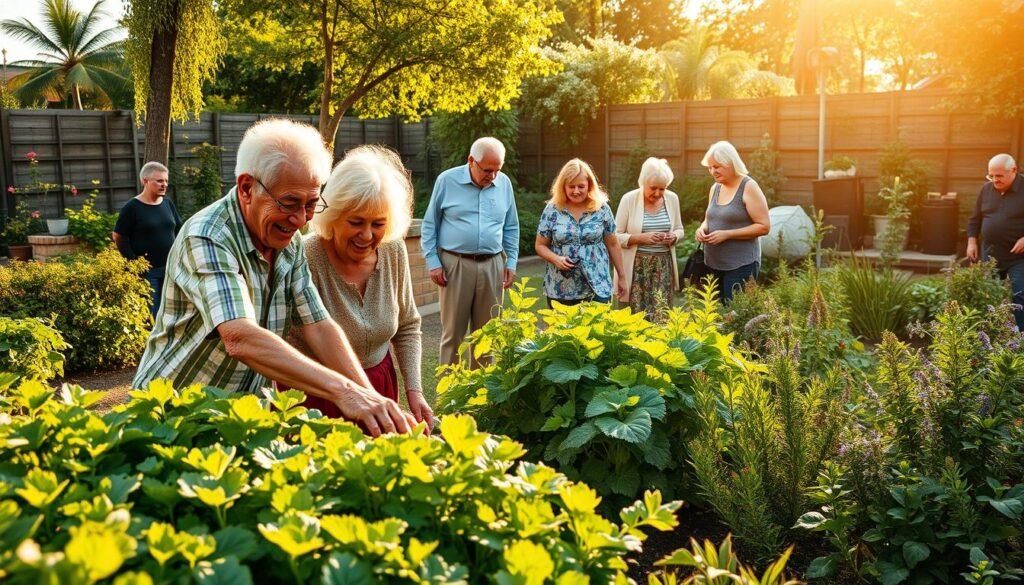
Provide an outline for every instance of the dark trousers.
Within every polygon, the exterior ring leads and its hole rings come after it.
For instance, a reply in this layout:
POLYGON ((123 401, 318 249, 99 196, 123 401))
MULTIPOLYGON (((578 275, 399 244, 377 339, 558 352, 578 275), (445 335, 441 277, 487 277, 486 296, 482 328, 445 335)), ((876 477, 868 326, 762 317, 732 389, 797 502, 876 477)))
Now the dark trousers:
POLYGON ((719 282, 720 301, 725 305, 730 302, 736 290, 742 290, 746 282, 751 279, 756 280, 759 273, 759 262, 752 262, 752 263, 731 270, 723 271, 715 270, 715 275, 719 282))
POLYGON ((1000 269, 999 274, 1001 278, 1007 278, 1010 280, 1012 296, 1010 301, 1015 304, 1014 315, 1018 330, 1024 331, 1024 262, 1019 262, 1004 269, 1000 269))

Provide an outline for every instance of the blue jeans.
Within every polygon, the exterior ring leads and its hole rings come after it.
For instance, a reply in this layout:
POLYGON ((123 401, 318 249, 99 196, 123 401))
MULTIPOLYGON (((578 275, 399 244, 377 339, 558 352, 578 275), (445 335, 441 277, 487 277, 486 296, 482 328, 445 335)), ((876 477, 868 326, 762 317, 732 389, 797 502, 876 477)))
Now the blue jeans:
POLYGON ((728 304, 731 300, 737 288, 741 291, 747 280, 756 280, 759 273, 759 262, 752 262, 752 263, 731 270, 723 271, 715 271, 715 275, 719 282, 720 300, 723 304, 728 304))
POLYGON ((164 269, 159 269, 159 275, 154 275, 152 270, 148 272, 144 275, 144 279, 148 282, 151 288, 151 313, 155 321, 162 297, 162 288, 164 281, 164 269))
POLYGON ((1024 299, 1024 262, 1018 262, 1004 269, 1000 269, 999 273, 1001 278, 1007 278, 1010 280, 1012 296, 1010 301, 1015 304, 1014 315, 1018 329, 1024 332, 1024 299))

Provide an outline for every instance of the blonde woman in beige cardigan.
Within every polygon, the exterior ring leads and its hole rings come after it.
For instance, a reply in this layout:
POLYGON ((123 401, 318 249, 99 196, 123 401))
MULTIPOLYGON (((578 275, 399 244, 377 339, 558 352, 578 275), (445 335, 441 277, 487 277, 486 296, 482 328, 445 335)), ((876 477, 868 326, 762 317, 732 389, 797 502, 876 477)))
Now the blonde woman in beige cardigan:
MULTIPOLYGON (((331 317, 341 326, 374 388, 381 394, 398 402, 399 388, 395 362, 402 373, 409 410, 417 421, 432 424, 432 411, 422 394, 421 375, 422 340, 421 320, 415 304, 404 237, 411 221, 412 185, 398 154, 383 147, 362 146, 347 153, 334 169, 320 197, 328 206, 310 222, 311 232, 302 240, 312 279, 331 317)), ((339 417, 342 413, 313 397, 307 397, 306 406, 320 409, 327 416, 339 417)), ((301 350, 306 349, 295 338, 288 339, 301 350)))
POLYGON ((638 180, 639 188, 625 194, 620 200, 616 215, 616 230, 622 252, 623 272, 615 276, 627 284, 629 305, 634 312, 644 311, 648 319, 656 319, 658 296, 671 308, 674 292, 680 286, 674 246, 684 237, 678 196, 667 188, 675 177, 665 160, 652 157, 644 161, 638 180))

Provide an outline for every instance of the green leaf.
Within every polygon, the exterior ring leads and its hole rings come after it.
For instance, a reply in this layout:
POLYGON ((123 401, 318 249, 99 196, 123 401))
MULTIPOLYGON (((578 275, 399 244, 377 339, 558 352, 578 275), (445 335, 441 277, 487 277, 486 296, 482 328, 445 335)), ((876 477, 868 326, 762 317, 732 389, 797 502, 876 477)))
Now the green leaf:
POLYGON ((442 418, 440 425, 441 434, 452 450, 461 455, 474 455, 487 439, 487 434, 477 432, 476 420, 467 415, 450 415, 442 418))
POLYGON ((330 556, 321 573, 324 585, 374 585, 378 582, 374 578, 370 562, 359 559, 347 552, 334 552, 330 556))
POLYGON ((236 455, 236 448, 232 446, 226 449, 218 443, 211 446, 200 449, 193 448, 181 462, 198 471, 203 472, 218 479, 225 473, 236 455))
POLYGON ((591 418, 599 416, 603 414, 615 412, 627 405, 630 394, 629 389, 625 388, 608 390, 597 394, 588 402, 585 412, 586 418, 591 418))
POLYGON ((659 470, 664 470, 670 467, 673 463, 672 458, 670 442, 661 427, 655 427, 648 441, 643 447, 643 460, 659 470))
POLYGON ((622 387, 630 387, 637 383, 638 373, 634 365, 621 364, 615 367, 607 373, 607 378, 622 387))
POLYGON ((259 551, 259 546, 256 534, 251 531, 239 526, 229 526, 214 533, 216 544, 215 556, 222 558, 229 556, 234 556, 243 561, 255 556, 259 551))
POLYGON ((172 525, 161 522, 154 522, 148 529, 146 535, 146 540, 149 553, 156 560, 159 565, 163 566, 172 558, 178 554, 179 541, 177 537, 177 532, 172 525))
POLYGON ((561 444, 559 448, 563 450, 578 449, 582 447, 598 434, 598 430, 594 423, 588 422, 572 430, 561 444))
POLYGON ((220 507, 236 500, 249 489, 247 473, 239 468, 227 471, 219 480, 213 477, 192 472, 182 474, 178 479, 179 493, 186 498, 196 498, 206 505, 212 507, 220 507))
POLYGON ((128 558, 134 556, 137 544, 135 540, 123 533, 117 532, 113 527, 88 521, 79 526, 70 529, 71 538, 64 550, 67 560, 84 570, 90 582, 95 582, 106 578, 114 574, 128 558))
POLYGON ((58 483, 56 473, 38 468, 29 471, 22 481, 24 487, 14 489, 15 493, 21 497, 30 505, 38 509, 44 509, 57 500, 71 480, 65 480, 58 483))
POLYGON ((259 524, 259 531, 266 539, 277 546, 290 557, 294 559, 318 549, 324 546, 324 540, 319 537, 320 525, 318 518, 299 513, 295 513, 281 518, 278 523, 259 524))
POLYGON ((1024 512, 1024 503, 1016 499, 1006 499, 1002 500, 990 500, 989 502, 992 507, 1005 516, 1013 520, 1018 520, 1024 512))
POLYGON ((908 569, 912 569, 922 561, 929 557, 931 551, 927 545, 919 542, 909 540, 903 543, 902 549, 903 557, 908 569))
POLYGON ((114 475, 110 475, 100 481, 99 487, 108 495, 112 503, 117 504, 123 504, 127 502, 130 494, 139 488, 142 479, 142 475, 135 475, 118 474, 114 475))
POLYGON ((817 528, 827 520, 824 515, 818 512, 807 512, 800 517, 794 527, 795 528, 800 528, 808 530, 813 530, 817 528))
POLYGON ((300 487, 296 485, 285 485, 273 493, 271 500, 271 507, 280 514, 284 514, 290 511, 314 512, 314 504, 313 497, 309 490, 300 487))
POLYGON ((554 569, 554 564, 549 553, 545 547, 527 540, 518 540, 505 550, 504 557, 508 574, 525 579, 524 584, 529 585, 542 585, 552 576, 554 569))
POLYGON ((626 418, 622 420, 609 416, 605 416, 598 418, 593 421, 600 431, 610 437, 623 440, 633 444, 643 443, 650 436, 652 425, 650 414, 644 410, 633 410, 627 414, 626 418))
POLYGON ((833 574, 836 569, 836 561, 831 555, 824 557, 817 557, 811 562, 806 572, 805 577, 809 579, 815 579, 827 577, 833 574))
POLYGON ((193 571, 193 576, 199 585, 253 585, 254 582, 249 568, 241 564, 236 556, 230 556, 216 560, 200 562, 193 571))
POLYGON ((592 363, 588 363, 578 368, 571 362, 563 358, 557 358, 547 365, 543 370, 543 376, 548 380, 556 384, 564 384, 575 381, 579 381, 582 378, 592 379, 597 379, 600 374, 596 365, 592 363))
POLYGON ((666 408, 665 399, 657 389, 646 386, 637 386, 630 389, 630 395, 640 397, 636 407, 644 409, 648 411, 652 419, 659 420, 663 420, 666 414, 666 408))

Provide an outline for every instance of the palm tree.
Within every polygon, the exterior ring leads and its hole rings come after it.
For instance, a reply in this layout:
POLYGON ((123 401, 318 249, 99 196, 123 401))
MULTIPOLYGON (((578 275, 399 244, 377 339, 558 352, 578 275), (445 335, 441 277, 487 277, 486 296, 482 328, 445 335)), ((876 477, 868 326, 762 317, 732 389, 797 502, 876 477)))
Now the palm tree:
POLYGON ((82 92, 94 94, 100 104, 107 106, 111 103, 107 92, 128 81, 117 71, 122 59, 122 41, 115 39, 119 29, 113 28, 96 32, 104 0, 99 0, 87 16, 72 8, 69 0, 45 0, 44 22, 42 30, 27 19, 3 20, 0 28, 15 38, 29 43, 40 49, 38 59, 17 61, 13 65, 32 68, 12 78, 9 83, 16 96, 28 102, 42 96, 49 100, 62 100, 70 94, 76 109, 82 110, 82 92))
POLYGON ((758 69, 757 60, 744 51, 728 49, 718 44, 713 33, 704 26, 693 30, 683 38, 666 43, 659 52, 665 64, 665 77, 666 93, 680 100, 726 99, 792 93, 789 87, 791 82, 772 73, 758 69))

